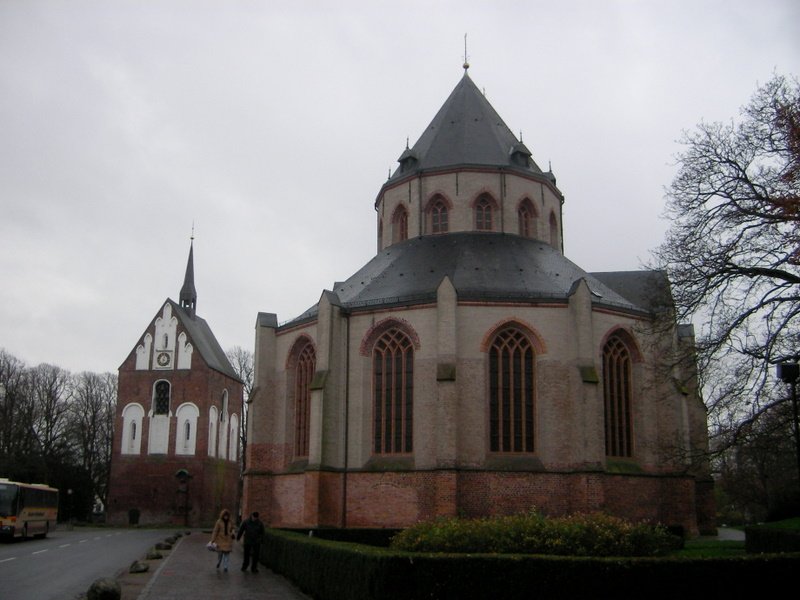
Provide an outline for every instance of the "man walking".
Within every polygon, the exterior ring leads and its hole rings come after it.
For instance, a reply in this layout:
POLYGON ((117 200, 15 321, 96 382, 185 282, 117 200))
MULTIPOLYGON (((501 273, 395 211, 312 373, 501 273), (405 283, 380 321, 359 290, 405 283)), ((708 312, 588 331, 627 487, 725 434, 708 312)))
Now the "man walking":
POLYGON ((241 570, 245 572, 252 561, 251 572, 258 573, 258 561, 260 553, 260 546, 265 534, 264 524, 259 520, 259 512, 253 512, 248 519, 242 522, 237 534, 237 540, 240 540, 244 535, 244 562, 241 570))

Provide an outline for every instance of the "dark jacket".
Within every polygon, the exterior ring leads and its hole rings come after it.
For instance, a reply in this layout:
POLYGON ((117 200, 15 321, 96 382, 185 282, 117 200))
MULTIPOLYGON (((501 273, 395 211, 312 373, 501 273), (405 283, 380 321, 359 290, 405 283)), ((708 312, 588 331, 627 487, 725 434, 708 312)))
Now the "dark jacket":
POLYGON ((237 535, 237 540, 242 538, 243 535, 245 544, 259 543, 263 540, 265 533, 265 529, 263 523, 259 520, 255 520, 249 517, 240 525, 237 535))

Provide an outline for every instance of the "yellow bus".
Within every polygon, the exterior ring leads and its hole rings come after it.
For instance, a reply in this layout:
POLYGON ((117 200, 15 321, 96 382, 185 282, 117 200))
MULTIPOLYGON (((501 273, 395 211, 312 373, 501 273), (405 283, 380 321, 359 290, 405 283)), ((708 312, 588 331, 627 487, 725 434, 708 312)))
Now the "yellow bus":
POLYGON ((36 535, 43 537, 56 526, 58 509, 58 490, 43 484, 30 484, 15 482, 0 477, 0 534, 4 537, 18 537, 25 538, 36 535))

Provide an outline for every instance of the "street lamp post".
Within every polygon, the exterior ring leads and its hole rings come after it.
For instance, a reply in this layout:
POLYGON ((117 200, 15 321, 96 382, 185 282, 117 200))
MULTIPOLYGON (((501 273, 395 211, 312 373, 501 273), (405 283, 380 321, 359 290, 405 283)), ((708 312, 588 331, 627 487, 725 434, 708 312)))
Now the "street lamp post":
POLYGON ((800 363, 779 363, 777 366, 777 376, 782 382, 790 384, 793 413, 793 420, 795 444, 798 475, 798 486, 800 486, 800 420, 798 414, 797 383, 800 373, 800 363))

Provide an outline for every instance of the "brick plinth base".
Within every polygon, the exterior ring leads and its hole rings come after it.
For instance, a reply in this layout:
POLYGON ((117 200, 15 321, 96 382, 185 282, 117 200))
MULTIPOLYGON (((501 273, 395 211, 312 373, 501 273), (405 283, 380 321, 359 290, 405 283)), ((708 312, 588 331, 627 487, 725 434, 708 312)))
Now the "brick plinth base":
POLYGON ((440 470, 434 471, 352 472, 348 473, 309 471, 300 473, 256 476, 246 485, 246 506, 269 507, 268 524, 279 527, 369 527, 402 528, 417 522, 443 516, 460 516, 472 517, 521 513, 534 509, 550 515, 600 511, 637 521, 641 520, 682 527, 690 536, 698 534, 695 482, 691 477, 607 474, 603 473, 550 473, 440 470))

